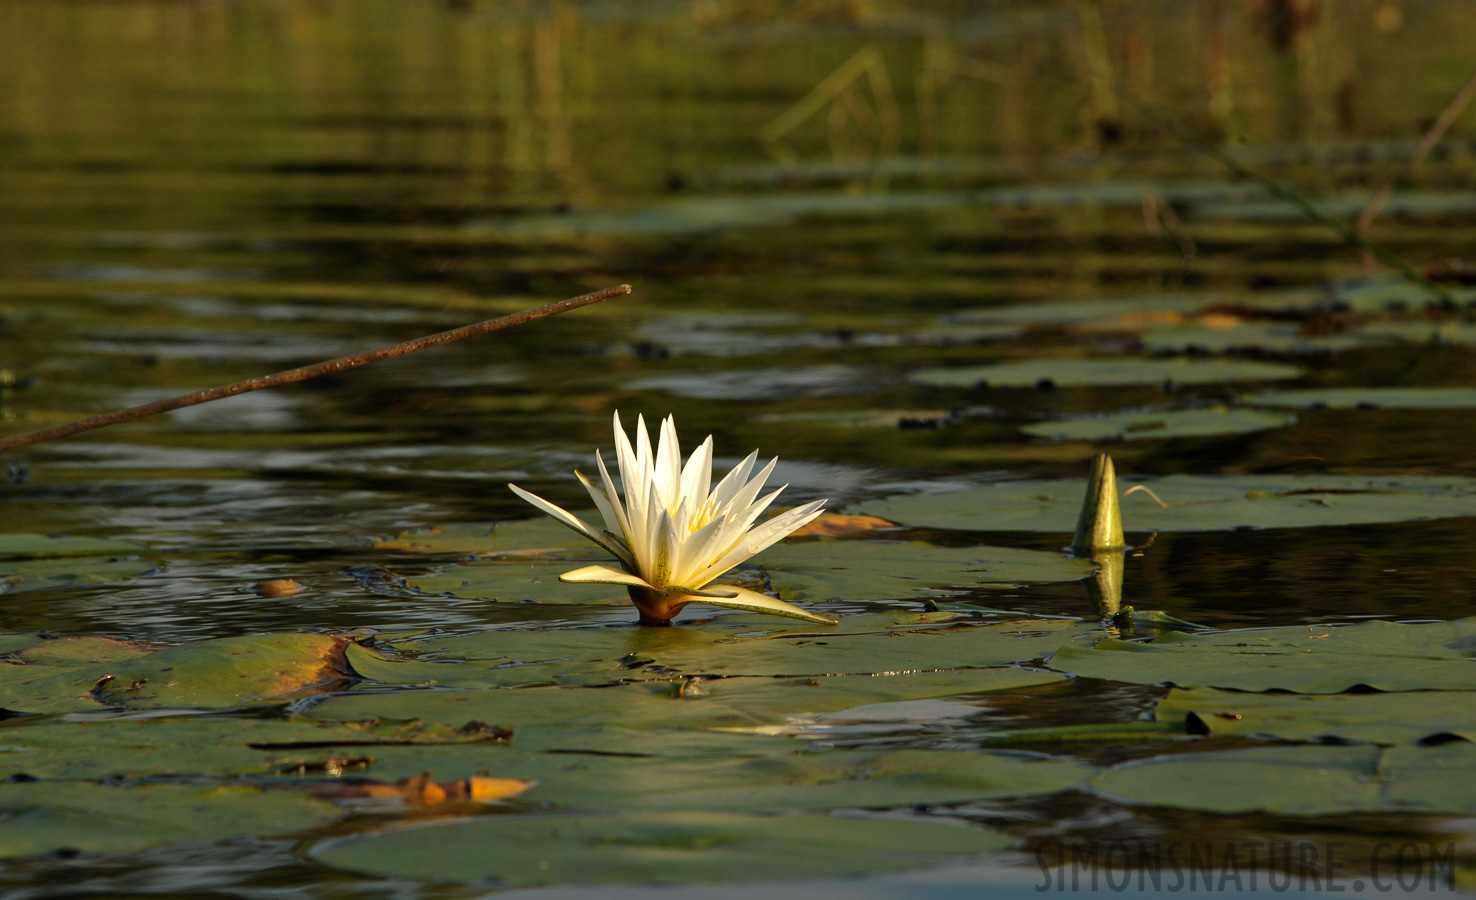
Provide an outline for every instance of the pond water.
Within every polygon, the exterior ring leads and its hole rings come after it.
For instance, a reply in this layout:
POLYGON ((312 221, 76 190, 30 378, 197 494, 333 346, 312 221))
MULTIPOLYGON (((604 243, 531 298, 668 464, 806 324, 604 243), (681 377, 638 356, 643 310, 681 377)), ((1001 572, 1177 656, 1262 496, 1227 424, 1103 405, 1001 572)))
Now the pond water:
MULTIPOLYGON (((0 888, 6 896, 459 897, 547 883, 546 898, 647 881, 706 882, 716 898, 758 873, 776 895, 909 897, 1061 890, 1088 843, 1215 850, 1234 842, 1263 854, 1243 872, 1297 871, 1307 892, 1372 889, 1393 847, 1408 847, 1434 893, 1476 866, 1475 688, 1476 402, 1476 130, 1468 110, 1409 173, 1367 235, 1411 267, 1395 273, 1264 188, 1285 184, 1341 223, 1359 213, 1469 77, 1476 22, 1461 1, 906 4, 316 2, 4 3, 0 17, 0 436, 344 355, 626 282, 632 295, 484 338, 9 452, 0 506, 0 708, 0 888), (895 523, 832 538, 798 537, 743 565, 739 580, 842 621, 830 651, 797 622, 693 605, 680 628, 651 637, 615 589, 558 585, 578 542, 506 490, 511 481, 576 511, 590 505, 572 470, 612 456, 611 412, 676 420, 688 450, 711 433, 722 470, 753 449, 777 457, 782 506, 811 501, 895 523), (1120 588, 1064 554, 1093 456, 1111 453, 1126 494, 1120 588), (312 794, 324 783, 391 782, 426 771, 443 783, 480 774, 539 782, 521 797, 480 805, 312 794), (321 654, 331 655, 338 681, 292 681, 321 654), (450 731, 471 719, 513 730, 511 740, 450 731), (286 596, 258 586, 282 578, 307 588, 286 596)), ((1103 873, 1138 874, 1141 863, 1098 854, 1103 873)))

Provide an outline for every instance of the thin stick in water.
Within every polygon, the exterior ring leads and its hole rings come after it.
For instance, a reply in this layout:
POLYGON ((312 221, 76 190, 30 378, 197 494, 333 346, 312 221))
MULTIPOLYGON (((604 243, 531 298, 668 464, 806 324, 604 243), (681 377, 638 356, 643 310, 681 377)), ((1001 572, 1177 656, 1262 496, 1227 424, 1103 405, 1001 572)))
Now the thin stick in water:
POLYGON ((213 388, 0 439, 0 452, 169 411, 262 389, 305 380, 416 352, 526 323, 630 293, 631 285, 618 285, 591 293, 394 345, 261 377, 213 388))

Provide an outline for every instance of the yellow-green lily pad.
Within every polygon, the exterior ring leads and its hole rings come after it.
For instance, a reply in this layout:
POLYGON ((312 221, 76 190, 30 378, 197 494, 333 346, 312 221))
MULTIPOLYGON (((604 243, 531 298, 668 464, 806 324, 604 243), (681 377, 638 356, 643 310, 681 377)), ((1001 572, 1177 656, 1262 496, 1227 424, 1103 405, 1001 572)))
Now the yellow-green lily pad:
POLYGON ((159 568, 154 562, 138 559, 98 558, 57 558, 31 559, 0 560, 0 594, 6 594, 89 586, 124 581, 156 572, 159 568))
POLYGON ((1032 436, 1057 440, 1100 441, 1143 440, 1213 436, 1248 433, 1282 427, 1292 421, 1287 415, 1258 410, 1213 406, 1199 409, 1153 411, 1135 410, 1104 414, 1080 416, 1024 425, 1021 431, 1032 436))

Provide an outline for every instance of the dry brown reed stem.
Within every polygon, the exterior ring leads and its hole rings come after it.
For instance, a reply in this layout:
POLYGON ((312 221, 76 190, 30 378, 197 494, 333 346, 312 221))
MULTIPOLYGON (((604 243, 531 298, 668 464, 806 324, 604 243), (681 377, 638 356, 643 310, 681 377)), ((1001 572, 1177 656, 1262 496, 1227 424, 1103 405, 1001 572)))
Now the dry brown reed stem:
POLYGON ((630 293, 632 286, 622 284, 591 293, 413 340, 278 373, 225 385, 0 439, 0 452, 202 403, 343 371, 538 320, 630 293))
MULTIPOLYGON (((1363 236, 1390 199, 1394 191, 1425 158, 1476 95, 1476 73, 1460 88, 1414 148, 1410 155, 1396 172, 1388 178, 1363 209, 1355 221, 1354 230, 1358 235, 1363 236)), ((1365 249, 1364 254, 1365 264, 1372 264, 1372 255, 1365 249)))

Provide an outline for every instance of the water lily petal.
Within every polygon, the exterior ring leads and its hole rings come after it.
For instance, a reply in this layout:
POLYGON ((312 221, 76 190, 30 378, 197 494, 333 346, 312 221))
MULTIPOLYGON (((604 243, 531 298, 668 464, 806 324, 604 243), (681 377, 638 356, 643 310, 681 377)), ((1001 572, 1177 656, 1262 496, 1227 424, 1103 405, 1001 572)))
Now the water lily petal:
POLYGON ((737 596, 731 599, 714 599, 704 598, 702 602, 712 605, 795 618, 819 624, 836 625, 837 621, 807 611, 780 600, 739 587, 730 585, 721 586, 735 592, 737 596))
POLYGON ((507 486, 521 498, 617 557, 622 557, 628 555, 624 549, 608 535, 598 531, 567 511, 543 499, 512 484, 507 486))
MULTIPOLYGON (((592 483, 582 473, 575 471, 576 476, 587 490, 601 514, 607 526, 603 533, 613 539, 615 531, 624 532, 622 517, 616 511, 605 491, 592 483)), ((633 565, 634 560, 627 548, 614 544, 617 556, 627 565, 633 565)))
POLYGON ((559 581, 565 583, 594 583, 620 585, 630 587, 653 588, 638 576, 603 565, 591 565, 560 574, 559 581))
POLYGON ((710 488, 713 444, 710 434, 692 454, 681 474, 681 496, 691 499, 695 507, 694 514, 700 511, 706 505, 710 488))
POLYGON ((757 451, 754 451, 724 477, 713 491, 710 499, 716 510, 721 511, 729 504, 732 498, 746 482, 748 474, 752 470, 757 458, 757 451))
POLYGON ((669 509, 675 507, 681 495, 682 477, 679 442, 675 429, 673 416, 669 416, 662 421, 658 446, 655 462, 655 480, 659 487, 663 504, 669 509))
POLYGON ((617 516, 619 528, 627 543, 630 541, 631 529, 631 523, 619 495, 616 490, 613 480, 604 463, 601 454, 597 451, 596 458, 605 491, 611 502, 617 516))

